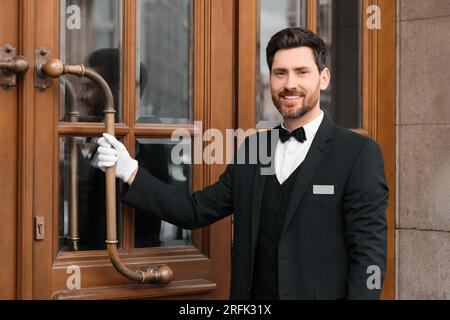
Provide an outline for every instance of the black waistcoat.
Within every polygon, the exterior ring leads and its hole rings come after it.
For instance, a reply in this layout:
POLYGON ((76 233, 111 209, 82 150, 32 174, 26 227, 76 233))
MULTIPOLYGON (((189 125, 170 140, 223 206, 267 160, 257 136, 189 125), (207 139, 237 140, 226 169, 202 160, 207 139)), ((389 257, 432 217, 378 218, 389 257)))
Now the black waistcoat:
POLYGON ((279 299, 278 286, 278 245, 289 201, 292 193, 295 180, 298 173, 302 165, 299 165, 289 177, 280 186, 276 175, 267 176, 265 184, 261 208, 260 223, 255 258, 253 277, 252 294, 252 299, 264 300, 269 299, 279 299))

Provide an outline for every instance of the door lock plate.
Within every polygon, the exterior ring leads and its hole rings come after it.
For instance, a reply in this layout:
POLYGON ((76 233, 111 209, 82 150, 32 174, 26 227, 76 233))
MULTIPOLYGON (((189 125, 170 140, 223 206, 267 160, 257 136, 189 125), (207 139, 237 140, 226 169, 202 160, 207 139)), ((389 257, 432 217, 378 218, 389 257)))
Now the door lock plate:
POLYGON ((35 50, 35 59, 36 71, 37 69, 35 76, 35 86, 39 91, 43 91, 51 86, 51 78, 46 76, 39 73, 38 74, 39 67, 45 63, 52 58, 52 53, 45 48, 43 47, 35 50))
POLYGON ((45 236, 45 224, 44 217, 40 216, 36 216, 35 219, 35 240, 43 240, 45 236))
MULTIPOLYGON (((14 73, 3 70, 0 70, 0 86, 4 88, 4 89, 8 89, 16 85, 16 76, 14 73)), ((0 47, 0 61, 6 61, 10 60, 16 56, 16 48, 14 48, 10 45, 8 44, 3 45, 5 46, 0 47)))

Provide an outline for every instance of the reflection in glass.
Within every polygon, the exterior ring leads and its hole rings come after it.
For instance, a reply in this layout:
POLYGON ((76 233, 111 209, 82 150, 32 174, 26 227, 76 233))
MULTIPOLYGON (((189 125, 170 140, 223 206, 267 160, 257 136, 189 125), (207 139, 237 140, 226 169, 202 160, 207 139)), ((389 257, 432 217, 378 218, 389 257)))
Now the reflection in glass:
POLYGON ((321 96, 321 106, 324 111, 330 115, 334 122, 343 127, 350 128, 361 128, 361 122, 361 38, 361 1, 357 0, 336 1, 328 0, 318 0, 319 7, 318 26, 318 34, 326 43, 328 55, 327 60, 327 64, 331 72, 331 81, 330 86, 321 96))
POLYGON ((266 61, 266 56, 265 49, 271 37, 277 32, 287 27, 306 27, 306 0, 259 0, 259 14, 260 14, 258 51, 259 55, 257 75, 257 98, 256 102, 257 108, 257 121, 259 127, 270 127, 279 122, 281 118, 279 113, 272 102, 269 79, 270 75, 266 61))
MULTIPOLYGON (((189 154, 181 154, 175 151, 172 156, 172 150, 178 141, 175 142, 168 139, 138 139, 136 145, 136 158, 139 162, 139 166, 145 168, 153 175, 162 181, 190 193, 192 192, 191 144, 190 140, 184 139, 182 143, 188 143, 183 150, 189 150, 189 154)), ((192 243, 190 230, 185 230, 161 220, 151 215, 151 213, 143 212, 135 209, 135 248, 183 245, 187 245, 192 243)))
MULTIPOLYGON (((116 111, 116 123, 122 120, 121 101, 121 81, 122 77, 121 58, 122 53, 121 42, 121 30, 122 20, 121 15, 122 1, 118 0, 60 0, 61 9, 60 44, 60 57, 63 62, 71 65, 82 64, 97 71, 106 81, 112 90, 116 111)), ((86 78, 70 75, 63 76, 66 81, 61 80, 60 121, 70 121, 69 110, 77 110, 80 115, 78 121, 89 122, 103 122, 103 111, 105 104, 103 95, 98 86, 86 78)))
POLYGON ((163 123, 167 124, 180 123, 184 124, 192 122, 191 83, 191 27, 191 1, 185 0, 181 1, 153 0, 139 0, 138 5, 138 57, 137 80, 139 84, 138 89, 140 98, 136 118, 138 123, 163 123), (148 82, 146 91, 142 91, 142 82, 148 82))
MULTIPOLYGON (((106 210, 105 187, 105 173, 96 167, 97 161, 97 138, 89 137, 60 137, 60 187, 59 204, 60 208, 59 223, 59 249, 63 251, 84 250, 95 250, 106 249, 106 210)), ((120 201, 116 201, 118 233, 120 242, 121 228, 121 210, 120 201)), ((116 182, 116 197, 120 200, 121 183, 116 182)))

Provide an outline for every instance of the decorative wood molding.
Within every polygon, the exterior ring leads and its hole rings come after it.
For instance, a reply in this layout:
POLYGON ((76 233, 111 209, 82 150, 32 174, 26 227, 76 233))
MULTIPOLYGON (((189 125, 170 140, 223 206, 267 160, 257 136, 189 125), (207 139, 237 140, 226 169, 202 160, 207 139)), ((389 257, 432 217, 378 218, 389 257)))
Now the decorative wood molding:
POLYGON ((382 149, 385 163, 385 169, 389 191, 388 208, 386 214, 388 226, 388 246, 387 269, 383 291, 381 297, 384 299, 395 299, 395 220, 396 186, 396 102, 397 56, 397 1, 385 0, 378 0, 373 3, 378 5, 381 11, 381 29, 377 31, 376 47, 378 64, 377 65, 377 81, 376 88, 377 92, 376 109, 376 121, 371 124, 376 126, 376 130, 373 134, 382 149))
MULTIPOLYGON (((33 228, 32 224, 33 218, 34 173, 34 132, 35 128, 34 123, 35 106, 34 101, 34 72, 27 72, 19 86, 19 113, 18 143, 19 147, 18 154, 18 217, 18 242, 17 299, 32 299, 33 273, 33 228)), ((23 0, 19 2, 19 41, 22 55, 29 57, 34 57, 35 47, 35 29, 36 15, 35 10, 36 2, 32 0, 23 0)), ((30 58, 30 70, 34 70, 34 60, 30 58)))
POLYGON ((378 142, 382 150, 385 163, 385 169, 389 190, 388 208, 386 214, 388 225, 388 247, 387 270, 381 297, 385 299, 395 299, 395 195, 396 183, 395 179, 396 173, 396 134, 395 130, 396 108, 396 48, 397 2, 388 0, 364 0, 362 9, 363 63, 363 128, 371 138, 378 142), (368 17, 366 9, 371 5, 377 5, 381 11, 381 29, 375 29, 369 30, 366 23, 368 17))
POLYGON ((179 298, 188 295, 192 297, 191 299, 198 299, 198 295, 208 293, 216 290, 217 284, 208 280, 202 279, 191 279, 193 280, 175 281, 163 286, 135 284, 112 287, 111 286, 76 290, 70 290, 60 291, 54 294, 53 299, 58 300, 85 300, 100 299, 104 300, 119 299, 138 299, 161 298, 167 299, 168 297, 179 298))
POLYGON ((378 35, 378 29, 368 30, 366 23, 367 17, 366 8, 372 4, 377 4, 377 0, 364 0, 362 10, 362 40, 363 44, 362 57, 362 64, 363 68, 362 72, 363 80, 363 108, 362 112, 363 116, 363 129, 368 132, 370 137, 377 140, 377 133, 378 119, 377 115, 378 97, 378 35))
MULTIPOLYGON (((223 0, 209 0, 210 4, 210 21, 211 31, 209 40, 211 59, 209 59, 211 67, 209 75, 211 82, 209 89, 211 105, 208 110, 211 114, 207 117, 211 121, 210 125, 225 134, 227 129, 232 128, 234 123, 232 118, 233 114, 233 98, 234 92, 233 88, 235 72, 234 69, 234 64, 235 59, 233 55, 235 51, 234 44, 234 27, 235 1, 223 0)), ((231 256, 232 234, 231 217, 229 216, 211 225, 208 230, 210 234, 207 238, 209 243, 204 244, 209 247, 209 257, 211 257, 211 281, 222 284, 209 296, 210 299, 227 299, 229 296, 229 287, 231 275, 231 256)), ((207 180, 209 185, 217 181, 226 168, 225 164, 208 165, 210 175, 207 180)))
MULTIPOLYGON (((123 31, 122 58, 123 62, 122 77, 122 92, 123 92, 121 104, 123 112, 123 121, 129 126, 130 130, 126 133, 124 143, 131 155, 135 155, 135 145, 136 133, 134 129, 139 100, 136 93, 136 86, 137 82, 136 67, 138 63, 137 58, 137 38, 138 34, 137 17, 138 13, 137 6, 137 1, 122 1, 121 14, 123 18, 123 22, 122 27, 123 31)), ((123 226, 122 245, 124 249, 132 249, 134 245, 135 234, 134 229, 134 218, 133 209, 125 205, 122 208, 122 218, 123 226)), ((117 130, 118 134, 123 133, 117 130)))
MULTIPOLYGON (((212 0, 204 0, 203 4, 204 6, 204 14, 203 19, 197 19, 203 22, 203 56, 204 72, 202 76, 203 82, 203 94, 202 113, 203 117, 198 119, 203 119, 203 131, 211 128, 212 119, 210 110, 212 101, 211 89, 212 77, 212 24, 212 0)), ((211 168, 205 165, 203 168, 203 188, 211 183, 211 168)), ((202 151, 206 147, 206 143, 202 140, 202 151)))
POLYGON ((236 71, 240 78, 236 82, 237 107, 235 114, 237 118, 237 127, 245 130, 256 127, 256 102, 257 88, 256 84, 257 70, 257 64, 254 58, 258 59, 258 54, 257 49, 259 34, 259 11, 258 0, 239 0, 238 5, 237 30, 236 34, 238 38, 237 43, 238 48, 237 67, 236 71))
MULTIPOLYGON (((209 127, 210 123, 208 106, 210 106, 210 61, 211 57, 210 42, 211 27, 210 14, 210 0, 199 0, 193 2, 193 8, 191 8, 191 13, 193 21, 192 25, 194 29, 191 33, 191 41, 194 45, 190 52, 193 57, 193 89, 192 87, 193 96, 192 100, 194 113, 193 115, 194 121, 202 121, 202 131, 209 127)), ((201 164, 193 164, 193 191, 201 190, 208 185, 209 169, 205 166, 201 164)), ((192 243, 208 256, 209 246, 205 246, 205 235, 207 228, 192 231, 192 243)), ((200 132, 198 127, 192 126, 192 130, 193 144, 197 143, 201 143, 203 150, 205 146, 203 140, 203 132, 200 132)), ((199 148, 193 148, 193 159, 200 157, 202 160, 202 154, 195 154, 199 148)))
POLYGON ((307 0, 307 28, 314 32, 317 32, 317 12, 318 0, 307 0))

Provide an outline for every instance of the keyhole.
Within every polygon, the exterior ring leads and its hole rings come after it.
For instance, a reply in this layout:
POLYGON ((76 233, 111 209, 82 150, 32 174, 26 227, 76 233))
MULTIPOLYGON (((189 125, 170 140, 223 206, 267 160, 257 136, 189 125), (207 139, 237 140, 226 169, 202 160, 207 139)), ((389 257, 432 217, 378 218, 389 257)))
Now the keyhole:
POLYGON ((38 231, 39 235, 42 235, 43 233, 43 224, 39 223, 41 224, 38 224, 38 231))

